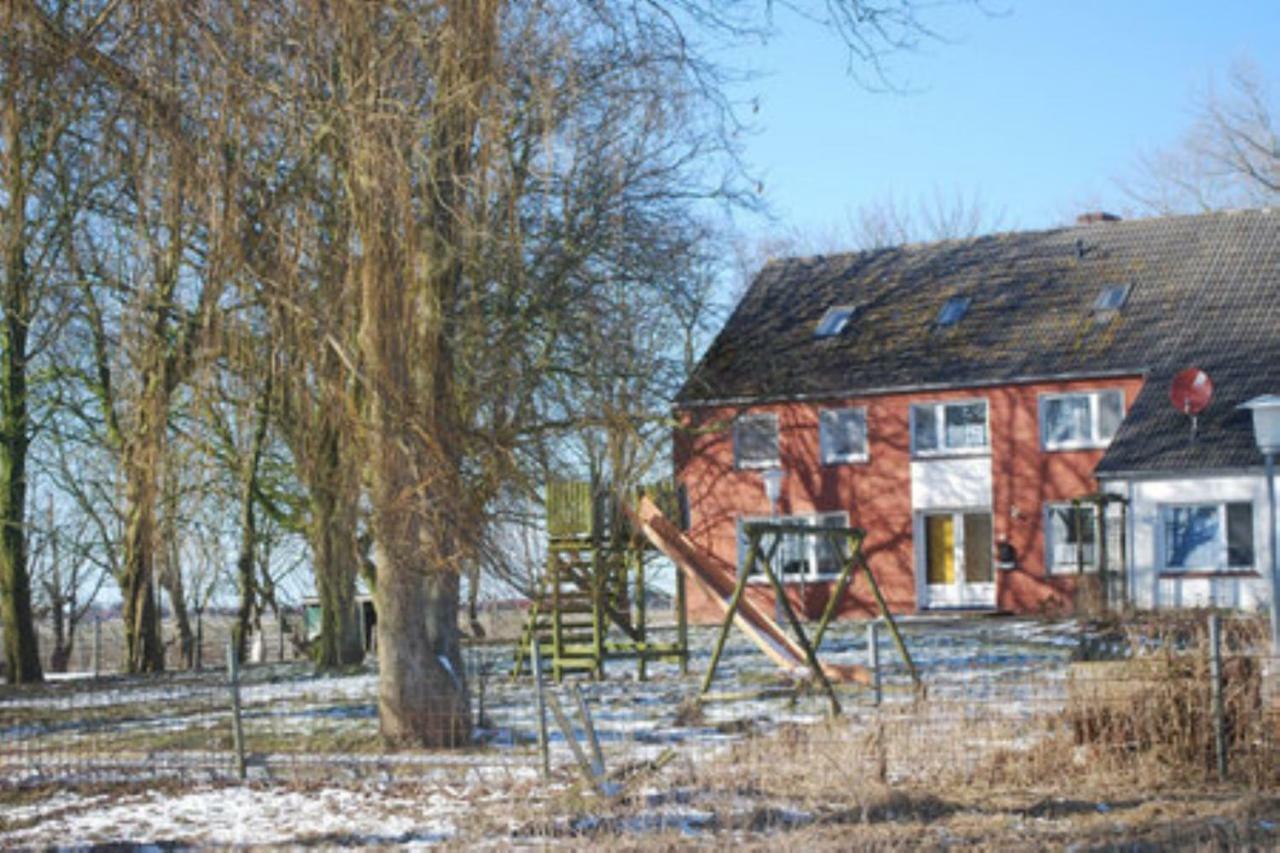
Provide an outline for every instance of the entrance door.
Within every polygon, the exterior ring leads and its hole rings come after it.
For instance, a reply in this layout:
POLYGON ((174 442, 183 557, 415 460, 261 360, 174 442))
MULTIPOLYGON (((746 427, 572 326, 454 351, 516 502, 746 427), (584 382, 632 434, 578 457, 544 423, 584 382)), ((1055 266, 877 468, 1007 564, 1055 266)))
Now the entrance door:
POLYGON ((924 607, 995 607, 992 516, 987 510, 976 511, 932 512, 923 514, 923 542, 924 607))

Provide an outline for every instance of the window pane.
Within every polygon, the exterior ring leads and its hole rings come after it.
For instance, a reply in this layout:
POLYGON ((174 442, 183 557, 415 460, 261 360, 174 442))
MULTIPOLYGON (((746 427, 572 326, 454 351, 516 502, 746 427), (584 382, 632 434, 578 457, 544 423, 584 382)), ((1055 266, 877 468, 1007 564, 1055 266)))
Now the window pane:
POLYGON ((990 514, 964 514, 964 565, 965 581, 972 583, 988 583, 993 580, 992 529, 992 518, 990 514))
POLYGON ((820 416, 820 435, 824 462, 837 462, 866 455, 865 409, 845 409, 843 410, 823 410, 820 416))
MULTIPOLYGON (((843 537, 817 537, 815 552, 817 561, 816 571, 820 574, 834 575, 839 573, 844 566, 844 561, 847 556, 847 540, 843 537)), ((846 520, 843 514, 822 515, 818 520, 818 526, 840 528, 846 526, 846 520)))
POLYGON ((1096 510, 1087 506, 1079 507, 1060 505, 1051 508, 1049 514, 1049 539, 1051 551, 1050 559, 1054 567, 1063 570, 1074 570, 1082 564, 1087 570, 1096 567, 1097 547, 1097 527, 1096 510))
POLYGON ((917 451, 929 451, 938 449, 938 443, 936 425, 936 406, 912 406, 912 422, 914 446, 917 451))
POLYGON ((1047 398, 1044 409, 1046 444, 1051 446, 1065 444, 1089 442, 1091 433, 1090 398, 1087 394, 1047 398))
POLYGON ((735 456, 739 464, 746 463, 768 463, 778 460, 778 431, 777 422, 774 417, 742 417, 735 423, 734 436, 734 444, 735 456))
POLYGON ((1248 503, 1232 503, 1226 505, 1227 525, 1227 565, 1233 567, 1254 567, 1253 529, 1253 518, 1252 505, 1248 503))
POLYGON ((987 443, 986 434, 986 407, 984 402, 947 405, 945 415, 946 443, 947 448, 962 448, 985 447, 987 443))
POLYGON ((1217 563, 1217 553, 1220 543, 1218 506, 1173 507, 1166 510, 1165 528, 1166 567, 1186 569, 1214 567, 1217 563))
POLYGON ((1099 408, 1099 440, 1108 441, 1114 436, 1124 416, 1124 404, 1122 391, 1103 391, 1097 397, 1099 408))
MULTIPOLYGON (((807 573, 809 568, 809 549, 806 535, 792 533, 783 534, 773 565, 775 572, 779 573, 781 580, 790 577, 797 577, 807 573)), ((798 519, 787 519, 794 522, 798 519)))

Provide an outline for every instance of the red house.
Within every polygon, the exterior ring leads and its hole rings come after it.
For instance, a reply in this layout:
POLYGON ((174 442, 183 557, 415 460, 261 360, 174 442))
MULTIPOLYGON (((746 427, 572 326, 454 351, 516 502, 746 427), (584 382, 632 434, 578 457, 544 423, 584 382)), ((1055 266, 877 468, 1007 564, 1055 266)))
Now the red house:
MULTIPOLYGON (((742 523, 774 515, 809 524, 864 527, 867 559, 895 613, 954 608, 1020 612, 1069 611, 1081 576, 1106 560, 1123 580, 1127 528, 1122 501, 1100 511, 1098 468, 1113 451, 1133 468, 1196 465, 1182 417, 1167 404, 1168 379, 1192 363, 1242 380, 1234 386, 1242 395, 1262 372, 1275 381, 1280 333, 1274 312, 1243 356, 1226 341, 1233 323, 1258 328, 1257 311, 1280 308, 1280 216, 1263 211, 1121 222, 1106 216, 1083 217, 1075 227, 771 262, 763 269, 677 397, 676 470, 688 500, 689 536, 726 566, 740 568, 744 557, 742 523), (761 480, 768 468, 782 471, 778 504, 771 507, 761 480), (1223 333, 1203 334, 1209 321, 1223 333)), ((819 537, 795 536, 779 543, 773 562, 794 602, 812 616, 825 605, 839 561, 819 537)), ((1205 445, 1237 447, 1242 467, 1247 453, 1247 421, 1220 407, 1198 439, 1205 445)), ((871 613, 870 591, 856 583, 839 607, 842 614, 871 613)), ((716 611, 694 591, 689 602, 692 619, 714 620, 716 611)), ((748 594, 767 606, 773 595, 767 584, 751 584, 748 594)))

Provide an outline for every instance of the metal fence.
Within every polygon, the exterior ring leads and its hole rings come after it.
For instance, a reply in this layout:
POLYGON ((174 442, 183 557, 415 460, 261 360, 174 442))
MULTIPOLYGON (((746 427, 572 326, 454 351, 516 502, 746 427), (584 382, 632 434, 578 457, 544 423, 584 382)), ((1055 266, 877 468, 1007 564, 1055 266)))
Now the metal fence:
MULTIPOLYGON (((222 667, 150 677, 84 674, 30 687, 0 689, 0 785, 149 780, 235 780, 241 774, 258 781, 425 780, 487 773, 503 779, 571 781, 606 795, 662 773, 667 782, 713 792, 724 780, 761 790, 818 795, 826 788, 868 781, 886 785, 945 779, 955 784, 995 784, 1049 773, 1210 781, 1220 778, 1267 785, 1280 783, 1276 678, 1280 667, 1234 629, 1175 641, 1121 642, 1055 626, 979 622, 906 624, 907 641, 928 690, 920 694, 886 640, 878 651, 882 689, 844 688, 838 694, 843 712, 833 718, 825 694, 781 678, 748 643, 727 648, 711 695, 695 701, 713 635, 695 630, 688 674, 671 664, 649 665, 650 679, 639 683, 628 664, 610 664, 607 679, 554 683, 510 678, 511 648, 504 645, 471 645, 465 652, 476 740, 474 748, 455 753, 384 752, 378 742, 376 673, 371 668, 345 675, 315 675, 306 661, 247 665, 236 676, 222 667), (237 750, 235 697, 242 736, 237 750)), ((846 623, 833 630, 823 649, 830 660, 871 661, 867 631, 846 623)))

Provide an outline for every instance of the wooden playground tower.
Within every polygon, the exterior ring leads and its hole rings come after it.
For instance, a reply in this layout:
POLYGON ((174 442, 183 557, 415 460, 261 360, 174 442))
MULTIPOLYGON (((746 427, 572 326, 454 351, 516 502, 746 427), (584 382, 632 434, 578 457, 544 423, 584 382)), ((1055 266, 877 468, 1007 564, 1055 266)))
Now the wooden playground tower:
POLYGON ((547 543, 546 561, 515 656, 513 676, 521 674, 534 646, 555 680, 560 680, 566 672, 579 671, 603 678, 606 659, 635 659, 640 679, 645 678, 648 661, 671 661, 687 667, 688 634, 684 576, 677 572, 675 589, 676 641, 655 643, 649 637, 645 568, 646 553, 651 547, 631 524, 612 492, 578 481, 551 481, 546 491, 547 543))

